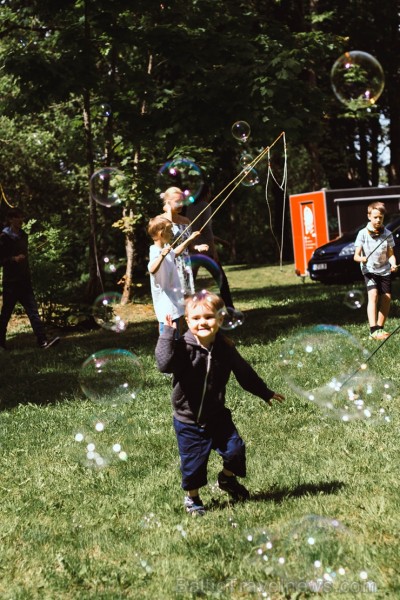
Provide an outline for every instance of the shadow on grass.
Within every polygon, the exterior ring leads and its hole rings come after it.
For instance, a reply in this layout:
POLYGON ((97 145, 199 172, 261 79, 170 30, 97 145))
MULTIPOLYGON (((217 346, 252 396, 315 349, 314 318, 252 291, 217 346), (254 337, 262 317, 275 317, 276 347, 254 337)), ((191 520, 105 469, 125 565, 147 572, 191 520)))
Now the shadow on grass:
MULTIPOLYGON (((265 492, 261 491, 250 495, 248 502, 256 502, 260 501, 267 502, 281 503, 292 498, 300 498, 305 496, 309 496, 325 494, 337 494, 341 489, 345 487, 345 483, 340 481, 332 481, 330 482, 308 483, 299 485, 294 488, 284 488, 265 492)), ((217 499, 213 498, 209 504, 210 510, 216 510, 228 507, 235 503, 235 502, 229 499, 217 499)))

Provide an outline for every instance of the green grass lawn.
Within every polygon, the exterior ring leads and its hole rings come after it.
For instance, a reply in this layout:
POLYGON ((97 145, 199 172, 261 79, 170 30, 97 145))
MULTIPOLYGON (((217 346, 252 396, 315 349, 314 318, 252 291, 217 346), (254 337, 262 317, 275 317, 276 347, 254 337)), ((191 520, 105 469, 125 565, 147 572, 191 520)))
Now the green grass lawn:
MULTIPOLYGON (((0 355, 1 446, 0 599, 179 599, 306 598, 327 592, 330 598, 372 597, 393 599, 400 598, 399 536, 400 375, 398 365, 398 335, 394 335, 371 356, 380 343, 369 340, 365 306, 353 311, 344 304, 345 293, 353 286, 323 286, 295 277, 293 264, 282 267, 227 267, 236 307, 245 313, 244 324, 228 334, 271 388, 286 395, 286 402, 270 407, 242 390, 232 377, 227 390, 228 404, 247 447, 249 502, 235 505, 214 486, 221 461, 213 454, 209 464, 209 484, 201 493, 208 510, 205 518, 192 518, 183 511, 178 456, 172 426, 169 380, 157 371, 153 355, 158 331, 151 307, 134 301, 127 309, 128 329, 118 334, 102 329, 85 332, 60 332, 62 343, 50 351, 39 351, 26 321, 15 318, 10 326, 9 351, 0 355), (340 421, 291 389, 281 357, 282 347, 297 332, 322 322, 346 329, 369 352, 367 362, 378 380, 390 380, 394 389, 389 422, 340 421), (137 397, 129 403, 89 401, 80 389, 81 365, 89 355, 108 348, 130 350, 141 360, 142 372, 132 362, 132 381, 137 397), (89 437, 105 462, 94 468, 83 449, 89 437), (104 431, 94 429, 97 422, 104 424, 104 431), (74 439, 81 433, 84 442, 74 439)), ((396 281, 388 330, 400 327, 400 287, 396 281)), ((325 366, 315 362, 309 376, 323 379, 325 366)))

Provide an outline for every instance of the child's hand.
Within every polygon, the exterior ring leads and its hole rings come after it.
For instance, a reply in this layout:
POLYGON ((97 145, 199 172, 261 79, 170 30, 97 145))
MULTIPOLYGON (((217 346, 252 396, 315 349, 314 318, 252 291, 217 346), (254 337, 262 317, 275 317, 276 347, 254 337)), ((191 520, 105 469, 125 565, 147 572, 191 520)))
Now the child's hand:
POLYGON ((209 248, 208 244, 200 244, 202 245, 197 245, 194 247, 196 251, 200 252, 199 253, 203 252, 207 252, 209 248))
POLYGON ((168 243, 168 245, 166 245, 163 249, 161 253, 164 257, 171 251, 171 247, 168 243))
POLYGON ((176 324, 177 323, 173 322, 171 315, 167 314, 165 318, 165 323, 166 325, 175 329, 176 329, 176 324))
POLYGON ((391 265, 391 272, 394 272, 398 269, 399 265, 391 265))
POLYGON ((194 232, 190 235, 189 240, 191 240, 191 241, 197 238, 201 233, 200 231, 196 231, 194 232))

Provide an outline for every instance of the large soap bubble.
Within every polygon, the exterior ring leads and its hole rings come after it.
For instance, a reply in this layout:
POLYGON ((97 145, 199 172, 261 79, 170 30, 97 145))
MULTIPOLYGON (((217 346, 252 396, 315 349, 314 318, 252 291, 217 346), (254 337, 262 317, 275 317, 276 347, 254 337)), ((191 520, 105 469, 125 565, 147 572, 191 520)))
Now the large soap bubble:
POLYGON ((108 207, 112 207, 121 204, 123 196, 123 188, 124 174, 118 169, 110 167, 105 167, 95 172, 90 179, 90 189, 92 198, 99 204, 108 207))
POLYGON ((345 53, 336 60, 331 70, 331 82, 332 88, 338 100, 352 110, 364 109, 374 105, 382 93, 384 88, 385 82, 384 73, 381 65, 375 57, 368 53, 360 51, 351 51, 345 53))
POLYGON ((212 259, 212 258, 202 254, 194 254, 188 259, 195 277, 195 291, 198 292, 203 290, 207 290, 214 293, 219 294, 222 283, 222 272, 220 267, 217 262, 212 259))
POLYGON ((306 517, 287 523, 278 534, 261 529, 245 533, 245 539, 248 549, 248 555, 258 571, 280 581, 282 589, 288 594, 296 593, 313 594, 331 593, 351 590, 358 593, 377 590, 377 586, 374 575, 369 567, 370 561, 367 549, 362 546, 351 531, 338 520, 317 515, 307 515, 306 517))
POLYGON ((322 408, 327 415, 346 421, 357 419, 389 421, 393 394, 394 393, 391 384, 372 372, 368 362, 369 352, 363 348, 357 339, 344 329, 331 325, 320 325, 299 331, 285 341, 280 355, 285 379, 293 391, 322 408))
POLYGON ((232 125, 231 130, 233 137, 237 140, 243 142, 247 141, 250 135, 251 129, 249 124, 245 121, 239 120, 232 125))
POLYGON ((114 407, 134 401, 144 384, 144 373, 141 361, 136 355, 126 349, 105 349, 91 355, 85 360, 80 370, 79 379, 80 386, 87 397, 94 402, 114 407))
POLYGON ((157 179, 157 192, 161 193, 170 187, 177 187, 182 190, 184 198, 184 204, 188 205, 194 202, 201 192, 204 182, 202 171, 194 162, 186 158, 177 158, 165 163, 158 172, 157 179))

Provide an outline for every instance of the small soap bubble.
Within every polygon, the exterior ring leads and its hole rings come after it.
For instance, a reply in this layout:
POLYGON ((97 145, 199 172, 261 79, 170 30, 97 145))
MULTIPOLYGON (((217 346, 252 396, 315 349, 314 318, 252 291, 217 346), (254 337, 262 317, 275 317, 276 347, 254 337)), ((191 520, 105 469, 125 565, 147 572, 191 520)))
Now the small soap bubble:
POLYGON ((98 325, 105 329, 118 333, 125 331, 127 325, 125 320, 123 317, 122 295, 117 292, 106 292, 99 295, 94 302, 92 309, 93 318, 98 325))
POLYGON ((239 163, 244 169, 244 167, 248 167, 253 161, 254 160, 253 156, 249 153, 247 152, 243 152, 240 157, 239 159, 239 163))
POLYGON ((99 109, 101 116, 105 117, 107 118, 111 116, 112 112, 111 105, 105 102, 103 102, 99 104, 99 109))
POLYGON ((125 177, 123 173, 116 168, 106 167, 95 172, 90 179, 90 189, 92 198, 99 204, 108 207, 112 207, 121 204, 124 194, 123 186, 125 177))
POLYGON ((227 331, 235 329, 240 326, 244 323, 245 317, 242 312, 231 307, 225 307, 218 312, 218 317, 221 321, 220 328, 223 330, 227 331))
POLYGON ((336 60, 331 70, 331 83, 335 96, 348 108, 352 110, 363 109, 370 107, 375 104, 383 91, 385 83, 384 73, 381 65, 377 59, 369 53, 360 51, 351 51, 345 53, 336 60))
POLYGON ((365 301, 365 295, 363 291, 358 289, 351 289, 345 293, 344 299, 343 301, 346 306, 351 309, 356 310, 360 308, 364 305, 365 301))
POLYGON ((256 185, 260 182, 259 175, 256 169, 252 167, 249 166, 245 166, 241 174, 241 176, 240 183, 246 187, 252 187, 256 185))
POLYGON ((192 161, 186 158, 177 158, 165 163, 158 171, 157 179, 156 192, 159 193, 163 192, 170 187, 177 187, 181 189, 183 194, 183 205, 189 205, 193 203, 199 195, 204 185, 204 180, 202 172, 199 166, 192 161))
POLYGON ((250 125, 245 121, 239 120, 241 121, 236 121, 232 126, 231 131, 234 138, 239 141, 243 142, 247 141, 250 135, 251 129, 250 130, 250 125))
POLYGON ((114 255, 108 255, 103 257, 103 263, 104 271, 107 273, 115 273, 117 270, 119 261, 118 261, 114 255))

